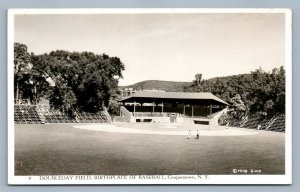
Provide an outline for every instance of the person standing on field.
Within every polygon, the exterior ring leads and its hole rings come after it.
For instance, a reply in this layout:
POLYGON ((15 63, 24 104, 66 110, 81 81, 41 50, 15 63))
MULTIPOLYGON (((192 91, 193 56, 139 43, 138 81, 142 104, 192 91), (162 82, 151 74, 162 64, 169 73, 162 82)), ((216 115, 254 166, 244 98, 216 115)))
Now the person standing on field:
POLYGON ((187 139, 190 139, 191 137, 191 130, 188 131, 188 135, 187 139))

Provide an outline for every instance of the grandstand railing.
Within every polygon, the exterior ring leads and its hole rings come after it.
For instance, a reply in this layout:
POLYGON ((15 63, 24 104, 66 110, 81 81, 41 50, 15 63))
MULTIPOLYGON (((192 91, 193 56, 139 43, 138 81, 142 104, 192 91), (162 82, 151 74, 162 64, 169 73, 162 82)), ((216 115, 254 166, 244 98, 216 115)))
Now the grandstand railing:
POLYGON ((177 117, 190 118, 195 118, 208 119, 208 117, 206 116, 194 116, 184 115, 181 113, 176 113, 160 112, 132 112, 132 115, 135 117, 169 117, 175 114, 177 117))

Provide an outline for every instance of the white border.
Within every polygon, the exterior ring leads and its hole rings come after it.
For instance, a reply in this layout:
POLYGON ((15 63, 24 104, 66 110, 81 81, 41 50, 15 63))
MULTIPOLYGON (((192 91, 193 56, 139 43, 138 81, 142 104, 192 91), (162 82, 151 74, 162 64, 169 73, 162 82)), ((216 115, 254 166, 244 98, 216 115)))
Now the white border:
POLYGON ((180 9, 176 8, 164 9, 157 8, 145 9, 119 9, 106 9, 12 9, 8 10, 8 27, 7 32, 8 36, 7 40, 8 52, 8 64, 7 68, 8 82, 8 163, 8 183, 11 184, 30 185, 35 184, 39 185, 46 184, 120 184, 291 184, 292 182, 292 14, 290 9, 229 9, 225 8, 217 9, 201 9, 189 8, 180 9), (112 179, 90 180, 40 180, 39 176, 26 176, 14 176, 14 105, 13 68, 14 25, 14 16, 20 14, 109 14, 125 14, 162 13, 285 13, 285 59, 286 81, 286 122, 285 145, 285 175, 209 175, 207 179, 139 179, 138 176, 134 179, 127 175, 127 179, 112 179))

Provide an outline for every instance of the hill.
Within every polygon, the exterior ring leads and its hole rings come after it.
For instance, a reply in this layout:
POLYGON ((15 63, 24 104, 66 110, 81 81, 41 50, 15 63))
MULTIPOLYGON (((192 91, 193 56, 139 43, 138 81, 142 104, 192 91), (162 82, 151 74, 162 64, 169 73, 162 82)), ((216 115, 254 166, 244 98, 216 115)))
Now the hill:
POLYGON ((157 90, 174 91, 183 91, 185 86, 187 86, 191 85, 191 82, 181 82, 169 81, 151 80, 147 80, 145 81, 139 82, 132 85, 126 86, 120 86, 120 88, 132 88, 135 90, 149 90, 153 89, 157 90))
MULTIPOLYGON (((192 82, 182 82, 172 81, 152 80, 147 80, 132 84, 134 85, 122 86, 118 86, 122 89, 125 88, 132 88, 135 90, 159 90, 179 92, 187 91, 186 89, 192 85, 194 83, 192 82)), ((233 78, 237 77, 239 75, 231 75, 233 76, 216 77, 209 79, 205 80, 212 83, 214 83, 217 81, 224 81, 233 78)), ((249 76, 251 74, 244 74, 245 76, 249 76)))

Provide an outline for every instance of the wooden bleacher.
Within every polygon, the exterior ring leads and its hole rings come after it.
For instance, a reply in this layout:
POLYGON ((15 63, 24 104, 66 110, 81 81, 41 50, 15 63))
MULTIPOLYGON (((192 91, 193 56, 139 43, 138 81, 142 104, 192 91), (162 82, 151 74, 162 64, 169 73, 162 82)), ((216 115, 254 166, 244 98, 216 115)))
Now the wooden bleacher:
POLYGON ((285 132, 285 115, 275 115, 272 117, 265 117, 258 114, 244 116, 243 118, 238 119, 234 118, 227 114, 221 118, 220 125, 226 125, 234 127, 239 127, 253 129, 257 129, 270 131, 281 132, 285 132))
POLYGON ((80 123, 103 123, 110 122, 110 119, 105 112, 101 111, 102 112, 94 113, 88 113, 84 112, 80 113, 77 113, 77 121, 80 123))
POLYGON ((78 111, 76 119, 75 117, 70 117, 67 115, 57 110, 51 109, 50 106, 44 105, 21 105, 15 104, 14 109, 14 122, 17 124, 30 124, 53 123, 104 123, 111 122, 110 117, 110 115, 105 111, 101 111, 97 113, 88 113, 84 112, 80 113, 78 111))
POLYGON ((42 123, 40 116, 36 109, 36 106, 24 105, 15 105, 14 108, 14 119, 15 123, 20 124, 38 124, 42 123))

